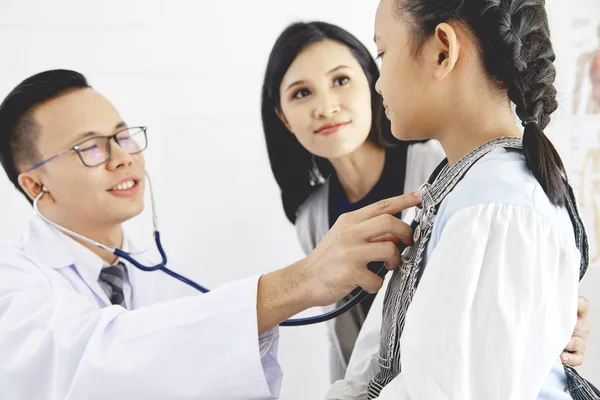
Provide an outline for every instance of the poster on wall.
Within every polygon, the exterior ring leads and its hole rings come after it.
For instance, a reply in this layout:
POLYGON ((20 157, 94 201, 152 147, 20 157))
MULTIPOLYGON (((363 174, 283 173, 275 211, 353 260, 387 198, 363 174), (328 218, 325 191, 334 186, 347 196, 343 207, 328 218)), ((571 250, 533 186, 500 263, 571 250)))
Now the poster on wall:
POLYGON ((579 201, 580 210, 584 218, 590 243, 590 262, 595 265, 600 265, 600 17, 595 13, 582 14, 574 16, 571 21, 570 45, 572 52, 570 70, 561 72, 573 74, 570 78, 571 86, 567 112, 565 116, 567 120, 565 125, 567 129, 569 152, 568 174, 579 201))

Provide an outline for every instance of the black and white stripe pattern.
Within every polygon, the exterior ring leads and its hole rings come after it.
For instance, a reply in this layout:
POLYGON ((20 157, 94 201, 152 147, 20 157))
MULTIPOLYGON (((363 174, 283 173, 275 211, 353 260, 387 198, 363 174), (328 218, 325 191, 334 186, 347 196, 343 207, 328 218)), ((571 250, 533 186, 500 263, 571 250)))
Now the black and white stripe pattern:
MULTIPOLYGON (((576 243, 581 254, 580 273, 580 280, 584 277, 589 264, 588 245, 588 241, 584 226, 580 218, 572 188, 568 185, 566 185, 568 189, 567 197, 567 208, 574 228, 576 243)), ((579 375, 575 369, 567 365, 563 365, 567 376, 567 391, 574 400, 600 400, 600 390, 579 375)))
POLYGON ((571 396, 575 400, 600 400, 600 391, 593 385, 580 376, 574 368, 566 365, 564 366, 567 377, 567 386, 566 390, 571 396))
MULTIPOLYGON (((400 338, 404 328, 406 314, 418 284, 423 255, 430 237, 436 215, 441 202, 479 159, 495 149, 504 148, 510 151, 522 151, 522 139, 514 137, 505 137, 490 141, 466 156, 450 169, 446 160, 437 168, 427 184, 423 186, 423 201, 418 214, 413 223, 414 231, 414 244, 403 253, 403 266, 394 272, 384 301, 384 305, 379 364, 381 369, 378 375, 369 383, 367 395, 369 399, 377 398, 384 387, 401 373, 401 365, 400 338)), ((581 253, 580 278, 584 277, 588 264, 588 245, 584 227, 579 216, 572 190, 568 185, 567 207, 574 228, 576 243, 581 253)), ((575 400, 600 400, 600 394, 596 388, 579 376, 573 368, 565 366, 568 379, 567 390, 575 400)))

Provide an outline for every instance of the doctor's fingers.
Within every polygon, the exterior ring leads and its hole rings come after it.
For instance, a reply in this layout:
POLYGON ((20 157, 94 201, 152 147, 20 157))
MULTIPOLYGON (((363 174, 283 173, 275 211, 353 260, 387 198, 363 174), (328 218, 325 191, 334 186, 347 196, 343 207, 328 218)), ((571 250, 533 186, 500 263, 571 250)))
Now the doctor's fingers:
POLYGON ((400 238, 397 237, 391 234, 383 234, 385 235, 378 236, 371 239, 370 242, 380 242, 389 241, 395 243, 396 245, 400 243, 401 242, 400 238))
POLYGON ((383 284, 384 280, 379 276, 369 270, 365 266, 365 268, 358 271, 356 276, 357 280, 356 282, 356 286, 360 287, 367 292, 372 294, 378 292, 381 288, 383 284))
POLYGON ((413 233, 412 228, 408 224, 392 215, 385 214, 370 219, 359 224, 356 228, 356 234, 361 240, 372 241, 380 241, 380 238, 389 235, 394 236, 406 245, 411 245, 413 233))
POLYGON ((347 223, 354 224, 362 222, 384 214, 392 215, 397 214, 407 209, 421 204, 421 198, 422 192, 418 191, 419 192, 413 192, 390 198, 382 200, 360 209, 343 215, 338 218, 347 223))
POLYGON ((380 242, 369 243, 356 247, 348 256, 361 265, 361 269, 367 270, 366 265, 371 262, 383 262, 388 269, 394 269, 400 264, 401 258, 401 253, 396 244, 391 241, 386 241, 380 242))

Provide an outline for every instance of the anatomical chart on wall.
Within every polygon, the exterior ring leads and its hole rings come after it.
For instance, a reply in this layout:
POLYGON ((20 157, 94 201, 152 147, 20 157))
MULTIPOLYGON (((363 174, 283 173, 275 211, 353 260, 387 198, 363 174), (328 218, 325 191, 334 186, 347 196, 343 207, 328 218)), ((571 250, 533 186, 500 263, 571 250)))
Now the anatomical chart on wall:
POLYGON ((572 20, 572 47, 576 56, 570 71, 573 75, 568 117, 568 123, 569 147, 569 176, 579 201, 580 210, 585 221, 590 242, 590 260, 593 264, 600 265, 600 17, 580 16, 572 20))

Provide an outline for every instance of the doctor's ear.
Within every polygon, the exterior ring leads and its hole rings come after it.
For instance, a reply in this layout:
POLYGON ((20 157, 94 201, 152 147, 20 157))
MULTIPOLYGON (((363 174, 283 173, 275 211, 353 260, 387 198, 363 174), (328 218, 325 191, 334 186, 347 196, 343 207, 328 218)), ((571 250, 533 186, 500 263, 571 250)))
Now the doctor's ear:
POLYGON ((285 116, 281 110, 275 109, 275 112, 277 116, 289 131, 293 134, 293 132, 285 116))
POLYGON ((23 172, 18 177, 18 182, 20 186, 27 195, 32 201, 42 192, 49 193, 46 187, 35 178, 33 174, 28 172, 23 172))

